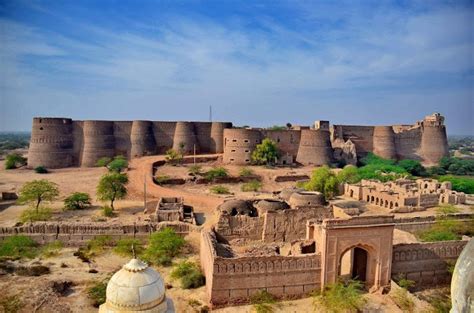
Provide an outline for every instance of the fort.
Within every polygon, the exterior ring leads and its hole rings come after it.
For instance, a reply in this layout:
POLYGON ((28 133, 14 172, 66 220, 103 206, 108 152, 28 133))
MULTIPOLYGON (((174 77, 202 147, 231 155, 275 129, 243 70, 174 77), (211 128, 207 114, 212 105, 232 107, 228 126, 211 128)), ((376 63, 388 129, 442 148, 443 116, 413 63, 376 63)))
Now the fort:
POLYGON ((443 116, 437 112, 412 125, 374 126, 331 125, 326 121, 316 121, 313 126, 297 126, 281 130, 257 128, 238 128, 227 122, 113 121, 77 121, 67 118, 34 118, 27 165, 31 168, 41 165, 50 168, 59 168, 80 166, 92 168, 101 157, 125 156, 130 159, 142 156, 164 154, 167 150, 172 148, 187 154, 222 154, 223 162, 227 164, 245 165, 251 163, 251 154, 264 138, 269 138, 276 142, 280 151, 280 158, 276 161, 280 164, 324 165, 339 161, 351 164, 370 152, 389 159, 410 159, 419 160, 428 165, 436 164, 441 158, 448 155, 447 136, 443 116))

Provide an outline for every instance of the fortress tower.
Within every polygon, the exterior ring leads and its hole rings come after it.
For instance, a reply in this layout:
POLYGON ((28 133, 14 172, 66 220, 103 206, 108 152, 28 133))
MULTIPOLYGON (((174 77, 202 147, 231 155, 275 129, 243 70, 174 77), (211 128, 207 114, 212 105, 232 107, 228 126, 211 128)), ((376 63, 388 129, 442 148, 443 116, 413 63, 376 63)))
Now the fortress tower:
POLYGON ((176 125, 173 142, 173 149, 177 151, 181 151, 187 154, 193 153, 195 146, 197 151, 199 151, 199 148, 195 132, 193 123, 189 122, 177 122, 176 125))
POLYGON ((133 121, 132 125, 130 138, 131 144, 131 149, 130 154, 131 158, 154 154, 156 149, 156 144, 153 132, 153 123, 150 121, 133 121))
POLYGON ((383 158, 388 159, 397 160, 397 155, 395 145, 395 135, 392 126, 375 126, 373 136, 373 153, 383 158))
POLYGON ((316 130, 308 129, 303 129, 301 132, 301 136, 300 143, 296 159, 296 161, 302 164, 309 165, 326 165, 332 162, 333 152, 330 139, 330 135, 329 131, 321 129, 316 130))
POLYGON ((224 151, 224 129, 226 129, 232 127, 232 123, 218 122, 212 122, 210 136, 210 152, 213 153, 223 153, 224 151))
POLYGON ((224 129, 224 152, 223 159, 224 163, 242 165, 247 165, 251 163, 251 156, 256 147, 263 140, 261 130, 257 129, 240 129, 234 128, 232 129, 224 129))
POLYGON ((81 166, 86 167, 93 167, 100 158, 105 157, 114 157, 115 155, 114 121, 83 121, 83 130, 84 138, 82 159, 81 166))
POLYGON ((73 156, 73 128, 71 119, 63 118, 34 118, 33 121, 30 144, 28 154, 28 168, 34 168, 41 165, 50 168, 62 168, 72 166, 74 161, 73 156))
POLYGON ((448 147, 446 129, 444 123, 444 117, 437 113, 428 116, 421 122, 422 132, 420 154, 422 157, 425 164, 430 165, 436 165, 442 157, 449 156, 449 151, 448 147))

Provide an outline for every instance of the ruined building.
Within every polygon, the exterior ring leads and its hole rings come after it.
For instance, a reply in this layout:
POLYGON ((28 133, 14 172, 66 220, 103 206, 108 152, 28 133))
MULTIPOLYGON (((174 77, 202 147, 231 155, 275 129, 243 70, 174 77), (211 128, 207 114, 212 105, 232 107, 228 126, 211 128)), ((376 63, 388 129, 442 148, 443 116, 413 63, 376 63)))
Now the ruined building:
POLYGON ((385 158, 396 159, 413 159, 420 160, 426 164, 435 164, 443 157, 448 155, 447 139, 444 118, 436 112, 413 125, 369 126, 332 125, 325 121, 317 121, 313 127, 293 127, 289 129, 277 130, 254 128, 233 128, 230 122, 174 122, 152 121, 76 121, 66 118, 34 118, 28 158, 28 167, 35 167, 41 165, 50 168, 58 168, 75 166, 92 167, 102 157, 112 157, 116 155, 123 155, 132 158, 148 155, 164 154, 167 150, 172 148, 186 154, 203 153, 223 154, 223 163, 242 165, 251 163, 251 154, 259 143, 265 138, 270 138, 278 144, 281 156, 277 162, 284 164, 300 163, 306 165, 322 165, 342 160, 347 163, 353 164, 361 157, 371 152, 385 158))
POLYGON ((430 207, 434 207, 440 204, 464 204, 466 201, 466 195, 461 192, 452 191, 452 186, 450 182, 441 182, 431 179, 418 179, 415 181, 407 179, 399 179, 395 181, 383 183, 375 180, 363 180, 359 183, 355 184, 345 184, 344 190, 345 195, 354 199, 367 202, 378 206, 387 208, 391 210, 395 213, 409 212, 423 210, 430 207))

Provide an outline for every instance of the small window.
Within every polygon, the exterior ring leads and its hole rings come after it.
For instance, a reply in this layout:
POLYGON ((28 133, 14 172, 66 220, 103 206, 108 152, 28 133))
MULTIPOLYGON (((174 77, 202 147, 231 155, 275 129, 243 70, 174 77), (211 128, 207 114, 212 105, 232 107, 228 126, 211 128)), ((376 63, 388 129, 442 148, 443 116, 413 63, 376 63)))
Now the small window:
POLYGON ((231 152, 235 152, 235 150, 231 150, 231 152))
POLYGON ((42 123, 42 119, 39 119, 39 123, 42 123))
POLYGON ((250 150, 245 150, 246 153, 250 152, 248 151, 250 150))
POLYGON ((237 140, 235 139, 231 140, 234 142, 237 142, 237 140))
POLYGON ((235 160, 232 158, 231 157, 230 162, 233 162, 235 160))
POLYGON ((248 143, 250 141, 247 139, 245 139, 244 142, 248 143))
POLYGON ((257 138, 256 143, 259 143, 259 140, 257 138))
POLYGON ((43 127, 40 127, 40 130, 43 130, 43 127))
POLYGON ((280 142, 280 138, 277 138, 277 142, 279 143, 280 142))
POLYGON ((247 163, 251 161, 247 159, 244 161, 247 162, 247 163))

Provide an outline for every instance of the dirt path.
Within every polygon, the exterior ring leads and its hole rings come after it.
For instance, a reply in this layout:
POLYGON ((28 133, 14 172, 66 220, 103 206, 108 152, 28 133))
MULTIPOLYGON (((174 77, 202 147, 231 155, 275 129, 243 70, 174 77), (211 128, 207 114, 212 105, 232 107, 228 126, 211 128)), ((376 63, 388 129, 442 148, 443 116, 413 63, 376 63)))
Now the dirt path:
MULTIPOLYGON (((152 170, 154 162, 165 160, 165 156, 150 156, 131 160, 129 164, 129 187, 130 197, 143 198, 144 188, 144 181, 146 178, 147 197, 157 199, 161 197, 183 197, 186 204, 193 205, 195 212, 211 213, 217 206, 223 202, 223 199, 215 196, 209 195, 196 194, 188 191, 172 189, 156 185, 153 181, 152 170)), ((199 157, 212 157, 217 155, 199 155, 199 157)), ((188 159, 193 157, 184 157, 188 159)))

